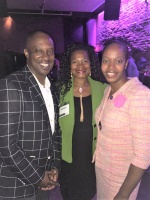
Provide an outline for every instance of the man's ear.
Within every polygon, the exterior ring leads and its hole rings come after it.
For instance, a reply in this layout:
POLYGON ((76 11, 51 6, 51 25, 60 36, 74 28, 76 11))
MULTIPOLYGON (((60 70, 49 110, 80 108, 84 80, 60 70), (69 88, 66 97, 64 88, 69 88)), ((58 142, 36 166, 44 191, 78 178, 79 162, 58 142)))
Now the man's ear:
POLYGON ((24 49, 24 53, 27 59, 28 57, 29 59, 29 54, 27 49, 24 49))

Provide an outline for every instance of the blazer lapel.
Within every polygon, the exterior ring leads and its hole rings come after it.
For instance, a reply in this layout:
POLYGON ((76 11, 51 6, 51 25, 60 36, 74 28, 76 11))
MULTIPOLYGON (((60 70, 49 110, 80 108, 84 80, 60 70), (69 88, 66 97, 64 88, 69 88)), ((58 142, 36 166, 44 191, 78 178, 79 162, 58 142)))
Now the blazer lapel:
POLYGON ((22 72, 25 73, 25 77, 28 83, 31 93, 33 99, 38 102, 41 109, 43 110, 43 114, 45 119, 49 126, 50 126, 50 124, 48 115, 46 107, 45 102, 40 89, 38 84, 33 75, 30 71, 27 66, 23 69, 26 69, 22 72))

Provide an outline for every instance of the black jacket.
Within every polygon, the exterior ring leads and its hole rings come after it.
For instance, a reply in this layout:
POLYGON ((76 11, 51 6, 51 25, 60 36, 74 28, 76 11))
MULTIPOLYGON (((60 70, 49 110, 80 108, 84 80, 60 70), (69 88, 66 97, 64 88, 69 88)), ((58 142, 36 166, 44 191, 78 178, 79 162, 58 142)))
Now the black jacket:
POLYGON ((59 169, 60 165, 60 148, 61 140, 58 119, 59 108, 58 107, 59 102, 54 88, 51 85, 51 90, 53 98, 55 113, 55 131, 53 135, 51 129, 48 115, 44 100, 39 87, 34 77, 26 65, 22 70, 14 73, 8 76, 4 79, 0 80, 0 196, 2 197, 13 198, 31 196, 35 194, 37 190, 36 183, 42 179, 45 170, 50 170, 51 168, 55 168, 59 169))

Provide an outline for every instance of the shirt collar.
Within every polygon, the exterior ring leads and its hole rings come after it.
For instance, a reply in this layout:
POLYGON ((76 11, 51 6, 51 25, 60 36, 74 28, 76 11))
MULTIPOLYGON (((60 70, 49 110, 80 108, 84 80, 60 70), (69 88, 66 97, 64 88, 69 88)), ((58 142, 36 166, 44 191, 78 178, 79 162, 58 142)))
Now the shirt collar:
POLYGON ((50 88, 51 84, 47 76, 45 78, 45 85, 43 85, 39 82, 37 78, 32 72, 28 66, 27 66, 30 71, 34 77, 37 82, 39 86, 39 87, 46 88, 50 88))

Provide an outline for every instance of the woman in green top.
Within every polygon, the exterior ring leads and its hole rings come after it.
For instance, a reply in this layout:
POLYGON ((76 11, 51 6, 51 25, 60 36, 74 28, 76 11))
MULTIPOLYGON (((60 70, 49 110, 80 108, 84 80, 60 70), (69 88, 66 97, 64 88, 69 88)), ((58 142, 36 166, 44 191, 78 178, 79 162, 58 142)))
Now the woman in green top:
POLYGON ((79 43, 75 43, 69 46, 63 55, 60 64, 59 82, 60 94, 60 125, 62 132, 62 166, 60 176, 60 187, 62 195, 64 200, 91 200, 95 196, 96 192, 96 183, 95 174, 94 163, 92 163, 92 156, 95 148, 96 136, 97 131, 94 118, 94 114, 95 110, 98 106, 103 96, 103 93, 106 85, 100 82, 104 82, 104 78, 100 72, 100 66, 96 55, 92 46, 85 44, 79 43))

